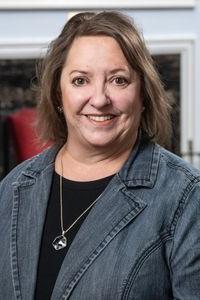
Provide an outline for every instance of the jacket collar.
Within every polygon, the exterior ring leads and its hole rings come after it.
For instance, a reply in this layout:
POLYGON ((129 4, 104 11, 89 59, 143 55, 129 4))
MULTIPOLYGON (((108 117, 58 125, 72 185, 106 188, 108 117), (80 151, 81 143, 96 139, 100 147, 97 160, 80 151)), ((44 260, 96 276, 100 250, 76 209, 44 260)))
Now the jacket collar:
POLYGON ((46 172, 49 168, 52 169, 55 161, 55 158, 61 146, 57 145, 52 146, 54 147, 50 147, 45 150, 34 157, 30 159, 21 164, 21 167, 22 171, 21 171, 13 184, 13 185, 17 186, 30 185, 35 182, 35 181, 41 174, 46 172), (24 163, 27 165, 24 169, 23 165, 24 163))
POLYGON ((119 175, 124 183, 129 187, 142 186, 152 188, 154 185, 157 175, 160 156, 160 147, 154 143, 149 141, 144 137, 142 137, 135 146, 129 158, 120 171, 119 175))
MULTIPOLYGON (((129 157, 122 168, 119 172, 119 176, 126 186, 131 187, 141 186, 145 186, 151 188, 153 187, 156 179, 158 168, 159 161, 160 157, 160 147, 157 145, 149 141, 144 137, 139 139, 129 157)), ((54 163, 56 155, 61 147, 57 145, 47 149, 42 153, 38 155, 30 161, 25 170, 22 171, 21 175, 24 175, 18 177, 18 182, 24 183, 23 182, 28 179, 23 176, 30 178, 35 179, 43 172, 47 169, 54 163)))

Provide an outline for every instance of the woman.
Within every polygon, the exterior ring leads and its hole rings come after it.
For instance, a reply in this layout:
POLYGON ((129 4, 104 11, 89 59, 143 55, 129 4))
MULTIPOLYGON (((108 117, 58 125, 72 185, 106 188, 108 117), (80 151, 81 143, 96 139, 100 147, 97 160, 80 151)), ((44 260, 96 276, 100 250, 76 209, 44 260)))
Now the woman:
POLYGON ((0 188, 1 222, 1 257, 0 264, 2 272, 0 284, 1 299, 81 299, 85 300, 104 299, 140 299, 144 300, 169 299, 200 299, 200 240, 199 236, 200 222, 199 214, 200 210, 200 173, 184 161, 158 145, 164 145, 170 137, 170 105, 146 47, 136 28, 126 16, 116 12, 78 13, 65 26, 59 37, 50 46, 41 75, 40 100, 38 107, 38 126, 42 139, 55 144, 44 152, 18 166, 2 182, 0 188))

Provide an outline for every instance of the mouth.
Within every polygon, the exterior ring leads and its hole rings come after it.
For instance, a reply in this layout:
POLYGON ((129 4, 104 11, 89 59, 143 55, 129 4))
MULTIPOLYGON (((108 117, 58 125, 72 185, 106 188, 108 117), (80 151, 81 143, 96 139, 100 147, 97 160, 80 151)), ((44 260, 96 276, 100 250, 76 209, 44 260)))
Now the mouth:
POLYGON ((110 121, 111 120, 117 116, 111 114, 107 114, 105 115, 86 115, 86 117, 92 121, 101 123, 102 122, 110 121))

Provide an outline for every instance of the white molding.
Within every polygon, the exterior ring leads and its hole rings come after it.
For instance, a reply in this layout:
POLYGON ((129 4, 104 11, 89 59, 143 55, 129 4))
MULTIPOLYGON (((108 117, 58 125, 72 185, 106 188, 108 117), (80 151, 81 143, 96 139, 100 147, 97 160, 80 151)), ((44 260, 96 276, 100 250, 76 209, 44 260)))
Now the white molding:
POLYGON ((17 10, 26 9, 97 9, 104 8, 102 9, 129 8, 134 8, 138 9, 143 8, 181 8, 194 7, 196 0, 108 0, 83 0, 50 0, 0 0, 0 9, 13 9, 17 10))
POLYGON ((149 47, 152 54, 180 54, 181 65, 180 84, 180 98, 181 112, 180 121, 181 143, 180 147, 182 156, 187 160, 190 161, 190 157, 186 154, 189 152, 189 140, 194 142, 195 138, 195 86, 195 50, 196 36, 192 35, 176 36, 171 35, 169 36, 164 36, 146 37, 147 44, 149 47))
POLYGON ((15 39, 10 40, 0 39, 0 59, 32 59, 42 57, 45 53, 47 49, 47 47, 49 43, 53 38, 51 39, 25 39, 19 40, 21 39, 13 40, 15 39))
MULTIPOLYGON (((196 40, 196 36, 172 36, 174 35, 166 36, 161 36, 157 35, 155 36, 146 36, 145 39, 152 54, 180 54, 181 64, 181 100, 181 122, 180 127, 181 134, 180 141, 181 152, 185 159, 189 161, 189 157, 185 154, 189 152, 188 145, 189 140, 195 141, 195 95, 194 91, 195 77, 195 57, 194 53, 196 40)), ((25 59, 38 58, 43 56, 49 43, 54 38, 50 38, 45 40, 43 39, 4 40, 0 40, 0 59, 25 59)))

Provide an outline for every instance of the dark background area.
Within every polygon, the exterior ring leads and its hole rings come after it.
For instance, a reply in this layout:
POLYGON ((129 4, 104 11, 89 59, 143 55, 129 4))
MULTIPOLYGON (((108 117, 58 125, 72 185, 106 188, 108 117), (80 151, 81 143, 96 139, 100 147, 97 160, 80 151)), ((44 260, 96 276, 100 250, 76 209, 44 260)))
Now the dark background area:
MULTIPOLYGON (((8 115, 13 113, 24 107, 34 107, 36 104, 36 95, 33 87, 36 80, 35 70, 37 61, 33 59, 24 59, 26 60, 16 59, 12 60, 0 60, 0 179, 17 163, 15 157, 15 149, 12 140, 7 131, 5 121, 8 115), (7 169, 5 172, 5 164, 7 169)), ((160 74, 167 92, 169 93, 173 103, 173 116, 172 114, 173 130, 172 145, 170 149, 173 152, 180 155, 180 55, 158 55, 153 56, 156 66, 160 74)))

